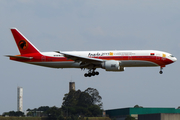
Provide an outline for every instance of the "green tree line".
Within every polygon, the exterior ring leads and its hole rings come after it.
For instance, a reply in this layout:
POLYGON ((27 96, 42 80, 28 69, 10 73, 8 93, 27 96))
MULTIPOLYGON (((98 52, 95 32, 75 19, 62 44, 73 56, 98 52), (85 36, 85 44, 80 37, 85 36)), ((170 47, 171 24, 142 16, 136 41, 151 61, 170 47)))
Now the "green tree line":
MULTIPOLYGON (((76 91, 72 90, 68 93, 64 95, 62 106, 60 107, 53 106, 53 107, 46 106, 42 106, 38 108, 31 109, 27 109, 28 113, 27 112, 27 116, 36 116, 38 113, 40 116, 44 116, 46 117, 50 120, 55 120, 72 119, 74 120, 86 117, 97 117, 102 115, 102 107, 103 103, 101 102, 102 98, 99 94, 98 90, 97 90, 93 88, 88 88, 84 91, 78 90, 76 91)), ((19 111, 15 112, 13 111, 9 111, 11 112, 7 112, 3 113, 3 116, 7 116, 5 115, 12 116, 24 116, 24 113, 23 113, 19 111)))

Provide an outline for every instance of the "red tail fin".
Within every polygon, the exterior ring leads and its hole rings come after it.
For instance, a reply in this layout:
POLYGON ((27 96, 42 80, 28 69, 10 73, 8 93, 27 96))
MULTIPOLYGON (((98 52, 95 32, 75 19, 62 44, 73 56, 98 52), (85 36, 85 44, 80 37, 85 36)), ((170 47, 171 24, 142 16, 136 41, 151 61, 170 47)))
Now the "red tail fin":
POLYGON ((13 35, 18 48, 22 56, 24 54, 35 53, 40 53, 40 52, 28 39, 19 32, 16 28, 12 28, 11 31, 13 35))

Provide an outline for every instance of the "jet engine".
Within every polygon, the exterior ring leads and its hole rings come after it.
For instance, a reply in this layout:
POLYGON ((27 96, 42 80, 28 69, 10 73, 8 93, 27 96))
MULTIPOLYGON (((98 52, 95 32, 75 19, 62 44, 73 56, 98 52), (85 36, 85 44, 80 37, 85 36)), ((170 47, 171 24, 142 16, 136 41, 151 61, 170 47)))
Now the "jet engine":
POLYGON ((103 68, 107 71, 124 71, 125 69, 125 68, 120 66, 120 62, 119 61, 109 60, 111 61, 106 61, 102 64, 102 68, 103 68))

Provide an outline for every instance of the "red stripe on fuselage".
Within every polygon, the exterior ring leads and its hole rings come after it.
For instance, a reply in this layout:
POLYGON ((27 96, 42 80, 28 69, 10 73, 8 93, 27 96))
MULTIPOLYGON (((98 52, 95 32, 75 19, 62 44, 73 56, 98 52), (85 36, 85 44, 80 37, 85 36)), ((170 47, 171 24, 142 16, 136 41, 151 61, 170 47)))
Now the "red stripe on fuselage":
MULTIPOLYGON (((131 61, 135 60, 142 61, 147 61, 155 63, 160 66, 162 66, 173 63, 173 61, 167 58, 156 56, 102 56, 98 57, 93 57, 96 58, 106 60, 111 60, 124 61, 133 60, 131 61)), ((69 60, 65 57, 55 57, 45 56, 38 53, 34 53, 32 54, 27 54, 23 57, 32 57, 33 55, 33 59, 29 60, 18 58, 14 58, 10 57, 11 60, 13 60, 21 62, 63 62, 72 61, 74 60, 69 60)))

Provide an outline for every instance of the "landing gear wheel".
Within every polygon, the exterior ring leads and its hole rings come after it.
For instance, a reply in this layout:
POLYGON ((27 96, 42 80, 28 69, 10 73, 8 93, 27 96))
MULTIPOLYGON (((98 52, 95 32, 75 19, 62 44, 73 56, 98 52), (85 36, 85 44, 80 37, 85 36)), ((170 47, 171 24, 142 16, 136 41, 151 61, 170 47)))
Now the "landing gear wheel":
POLYGON ((92 76, 95 76, 96 75, 95 72, 92 72, 92 76))
POLYGON ((164 72, 162 71, 158 72, 161 74, 164 72))
POLYGON ((85 72, 84 77, 89 77, 97 75, 99 75, 99 72, 94 72, 90 73, 86 73, 85 72))
POLYGON ((95 71, 97 69, 95 68, 91 69, 89 69, 88 73, 85 73, 84 75, 85 77, 89 77, 97 75, 99 75, 99 72, 95 71))
POLYGON ((83 75, 86 77, 89 75, 86 73, 83 75))
POLYGON ((91 77, 91 73, 88 73, 88 77, 91 77))
POLYGON ((96 75, 99 75, 99 72, 95 72, 96 75))

